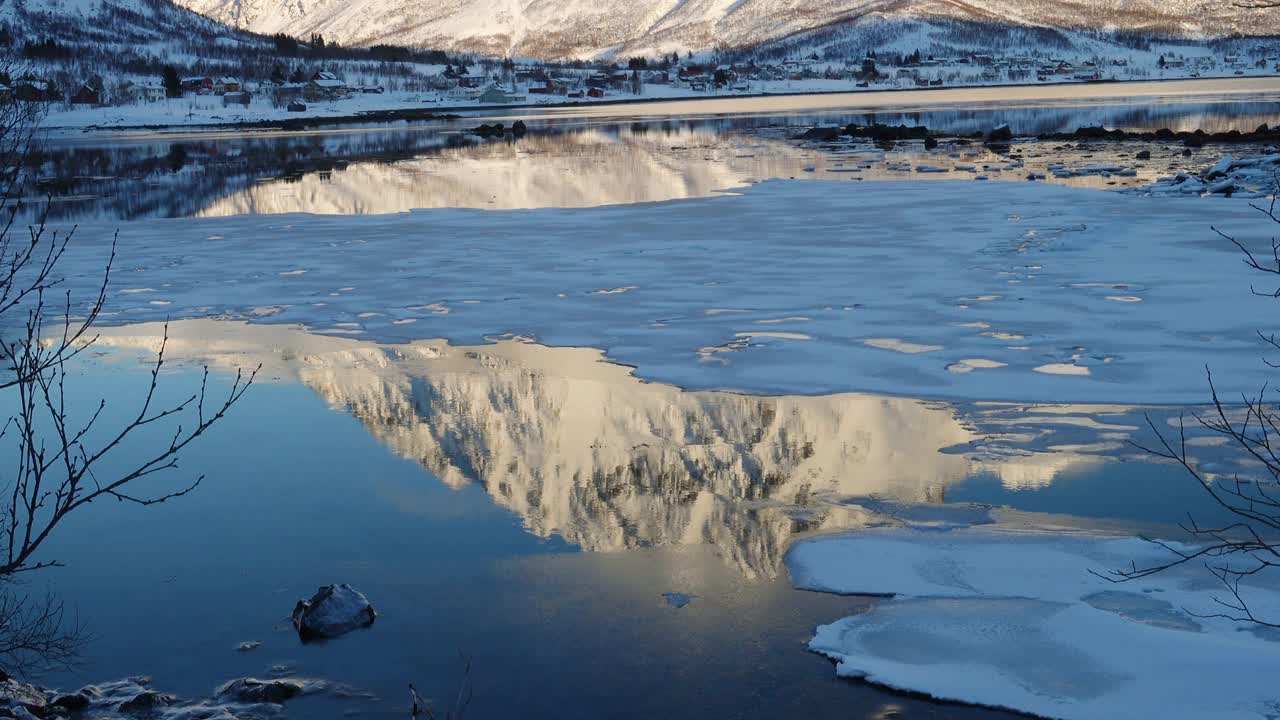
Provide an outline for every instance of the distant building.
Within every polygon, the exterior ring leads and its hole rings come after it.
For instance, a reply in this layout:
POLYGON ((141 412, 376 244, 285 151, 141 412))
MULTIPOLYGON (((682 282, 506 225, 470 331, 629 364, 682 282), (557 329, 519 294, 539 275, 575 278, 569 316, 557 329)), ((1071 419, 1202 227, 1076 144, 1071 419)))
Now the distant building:
POLYGON ((214 84, 212 78, 201 76, 188 76, 180 79, 180 87, 185 92, 192 92, 202 94, 212 93, 214 84))
POLYGON ((165 89, 162 85, 152 82, 141 86, 140 93, 140 98, 147 102, 157 102, 165 100, 167 96, 165 89))
POLYGON ((13 97, 20 101, 31 102, 48 102, 61 99, 58 95, 55 87, 49 81, 31 78, 26 78, 18 81, 13 91, 13 97))
POLYGON ((337 99, 350 94, 351 90, 343 80, 334 73, 327 71, 318 71, 307 84, 304 94, 308 100, 314 100, 337 99))
POLYGON ((214 94, 223 95, 230 92, 237 92, 241 90, 241 83, 237 78, 230 76, 223 76, 212 83, 212 91, 214 94))
POLYGON ((527 97, 524 95, 495 84, 485 89, 478 97, 479 102, 483 104, 513 104, 526 101, 527 97))
POLYGON ((482 95, 482 90, 461 85, 459 85, 450 89, 447 94, 447 99, 455 101, 466 101, 478 99, 482 95))
POLYGON ((97 105, 101 104, 101 99, 100 92, 95 88, 87 84, 83 84, 70 96, 70 102, 75 105, 97 105))

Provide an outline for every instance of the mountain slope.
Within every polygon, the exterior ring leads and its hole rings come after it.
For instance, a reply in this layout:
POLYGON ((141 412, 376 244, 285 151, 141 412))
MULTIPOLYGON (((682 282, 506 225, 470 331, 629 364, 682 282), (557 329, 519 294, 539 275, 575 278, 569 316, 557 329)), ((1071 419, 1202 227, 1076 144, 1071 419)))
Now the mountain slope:
POLYGON ((180 4, 225 23, 262 33, 284 32, 305 37, 315 32, 345 45, 403 44, 496 55, 556 58, 663 53, 732 48, 758 44, 867 19, 935 18, 1086 30, 1130 31, 1203 37, 1237 34, 1252 35, 1280 30, 1280 15, 1274 10, 1251 10, 1213 0, 1016 0, 706 0, 419 0, 174 0, 180 4))

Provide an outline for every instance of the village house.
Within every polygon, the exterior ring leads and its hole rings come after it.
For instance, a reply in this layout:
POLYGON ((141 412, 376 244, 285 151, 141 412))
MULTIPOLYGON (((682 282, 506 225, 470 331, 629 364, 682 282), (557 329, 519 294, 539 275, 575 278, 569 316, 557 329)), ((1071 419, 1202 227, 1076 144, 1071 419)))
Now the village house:
POLYGON ((56 89, 49 81, 32 78, 25 78, 18 81, 12 95, 18 100, 28 102, 48 102, 61 99, 58 94, 56 89))
POLYGON ((319 71, 313 76, 304 88, 304 97, 311 101, 339 99, 349 94, 350 89, 345 82, 334 73, 329 71, 319 71))
POLYGON ((146 102, 159 102, 165 100, 167 96, 165 88, 160 84, 153 81, 143 84, 140 88, 140 98, 146 102))
POLYGON ((458 84, 447 92, 446 97, 452 101, 469 101, 479 99, 483 91, 478 88, 473 88, 458 84))
POLYGON ((99 90, 88 84, 81 84, 79 88, 71 95, 70 100, 71 104, 76 105, 97 105, 101 104, 101 95, 99 90))
POLYGON ((485 89, 478 97, 479 102, 485 104, 513 104, 527 101, 527 98, 525 95, 496 84, 494 84, 485 89))
POLYGON ((214 84, 212 78, 201 76, 189 76, 180 79, 180 86, 183 92, 191 92, 201 94, 207 94, 212 92, 214 84))
POLYGON ((212 93, 219 95, 224 95, 230 92, 238 92, 241 88, 241 83, 237 78, 230 76, 224 76, 215 81, 212 86, 212 93))
POLYGON ((251 103, 251 95, 248 91, 238 90, 240 91, 227 92, 222 95, 223 106, 239 105, 246 107, 251 103))

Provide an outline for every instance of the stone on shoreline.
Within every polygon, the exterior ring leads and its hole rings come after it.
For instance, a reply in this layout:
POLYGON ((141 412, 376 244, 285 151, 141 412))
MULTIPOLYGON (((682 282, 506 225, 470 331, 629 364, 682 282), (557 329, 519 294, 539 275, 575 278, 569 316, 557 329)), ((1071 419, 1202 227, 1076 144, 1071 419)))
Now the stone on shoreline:
POLYGON ((263 703, 280 704, 303 693, 310 688, 307 681, 286 678, 282 679, 261 680, 249 677, 232 680, 217 689, 216 695, 245 703, 263 703))
POLYGON ((131 698, 117 705, 117 710, 125 714, 144 715, 149 714, 161 707, 168 706, 177 700, 174 695, 163 694, 150 690, 145 690, 131 698))
POLYGON ((295 628, 303 642, 313 639, 334 638, 356 629, 370 626, 377 617, 377 613, 364 595, 347 584, 321 586, 309 600, 299 600, 291 616, 295 628))

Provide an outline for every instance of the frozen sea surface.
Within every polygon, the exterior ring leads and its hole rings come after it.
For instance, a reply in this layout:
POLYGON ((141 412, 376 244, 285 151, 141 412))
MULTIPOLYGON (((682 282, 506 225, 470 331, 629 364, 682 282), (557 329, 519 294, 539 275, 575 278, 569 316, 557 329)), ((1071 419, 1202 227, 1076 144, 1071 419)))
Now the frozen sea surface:
MULTIPOLYGON (((796 544, 787 558, 793 581, 800 588, 841 593, 894 595, 866 612, 819 627, 809 647, 837 661, 837 674, 950 700, 1014 709, 1054 718, 1270 718, 1280 711, 1280 694, 1268 678, 1280 655, 1280 644, 1248 631, 1247 625, 1201 615, 1221 611, 1212 598, 1222 590, 1199 566, 1177 569, 1132 583, 1113 584, 1091 573, 1167 559, 1170 555, 1141 539, 1046 534, 972 528, 948 531, 901 529, 871 530, 852 536, 820 538, 796 544)), ((1254 611, 1272 617, 1280 608, 1280 594, 1272 583, 1242 588, 1254 611)))
MULTIPOLYGON (((442 337, 463 345, 512 336, 551 345, 600 347, 614 360, 636 366, 638 375, 687 387, 812 394, 855 390, 983 400, 1177 402, 1205 399, 1204 364, 1212 365, 1227 392, 1257 389, 1267 375, 1257 334, 1274 305, 1250 295, 1250 277, 1234 247, 1214 234, 1212 225, 1262 249, 1275 226, 1244 203, 1182 198, 1139 198, 1039 184, 768 182, 733 196, 619 207, 511 211, 435 210, 360 218, 302 215, 140 221, 123 226, 107 323, 194 317, 223 317, 303 324, 314 332, 359 336, 383 342, 442 337)), ((113 225, 83 225, 66 265, 85 292, 96 281, 113 225)))

